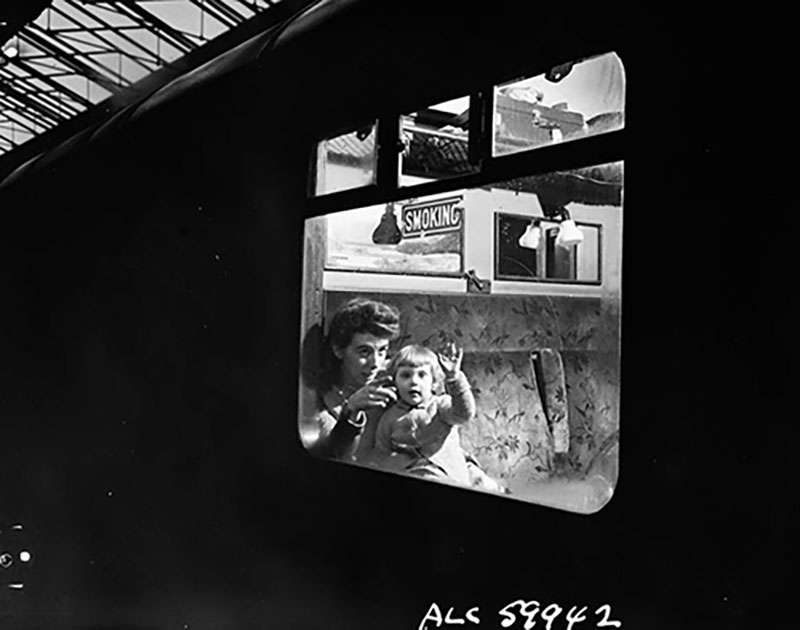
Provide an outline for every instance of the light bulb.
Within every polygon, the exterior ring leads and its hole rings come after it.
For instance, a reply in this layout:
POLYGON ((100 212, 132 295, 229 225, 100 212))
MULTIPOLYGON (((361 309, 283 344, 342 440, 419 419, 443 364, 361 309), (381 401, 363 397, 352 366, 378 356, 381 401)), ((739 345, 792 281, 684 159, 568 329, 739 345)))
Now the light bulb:
POLYGON ((581 230, 576 225, 572 219, 566 219, 561 222, 558 235, 556 239, 556 244, 566 248, 582 242, 584 236, 581 230))
POLYGON ((19 52, 18 47, 11 45, 3 49, 3 55, 10 59, 12 59, 18 56, 19 52))
POLYGON ((539 245, 541 237, 541 230, 538 226, 538 222, 533 222, 527 226, 526 230, 520 238, 519 237, 518 244, 522 247, 532 249, 537 249, 539 245))

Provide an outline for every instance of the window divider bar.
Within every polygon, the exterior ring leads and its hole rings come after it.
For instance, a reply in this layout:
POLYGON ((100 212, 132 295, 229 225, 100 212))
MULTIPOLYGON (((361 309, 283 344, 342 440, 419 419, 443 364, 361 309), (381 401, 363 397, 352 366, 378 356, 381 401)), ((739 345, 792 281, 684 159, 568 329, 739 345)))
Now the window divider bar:
MULTIPOLYGON (((386 164, 382 165, 381 160, 390 145, 386 145, 386 139, 379 145, 378 162, 378 185, 351 189, 314 197, 309 200, 307 218, 359 206, 370 205, 443 193, 464 188, 475 188, 520 177, 528 177, 624 160, 626 137, 624 128, 616 131, 512 154, 492 157, 483 161, 480 171, 405 187, 398 186, 396 178, 398 159, 395 151, 393 170, 387 170, 386 164)), ((386 125, 380 117, 378 128, 383 127, 387 137, 386 125)), ((389 122, 397 119, 399 131, 399 118, 388 116, 389 122)), ((383 159, 391 161, 392 157, 388 156, 383 159)))
POLYGON ((399 179, 399 153, 402 147, 400 135, 400 115, 392 113, 379 117, 377 127, 377 154, 376 179, 377 189, 383 193, 390 193, 397 190, 399 179))
POLYGON ((480 162, 483 171, 492 161, 492 147, 494 131, 494 86, 491 84, 485 84, 480 91, 480 109, 478 117, 480 121, 480 125, 478 129, 479 138, 478 149, 480 153, 480 162))

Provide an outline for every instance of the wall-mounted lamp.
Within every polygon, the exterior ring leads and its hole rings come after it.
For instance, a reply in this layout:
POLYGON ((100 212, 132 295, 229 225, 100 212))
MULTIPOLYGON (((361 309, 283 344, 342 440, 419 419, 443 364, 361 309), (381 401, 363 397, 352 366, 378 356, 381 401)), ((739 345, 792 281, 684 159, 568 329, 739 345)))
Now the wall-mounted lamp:
POLYGON ((527 227, 525 231, 519 239, 518 243, 520 247, 531 249, 536 249, 539 247, 541 236, 540 220, 534 219, 527 227))
POLYGON ((558 235, 556 239, 556 244, 566 248, 578 244, 583 241, 584 236, 582 232, 571 218, 568 211, 565 208, 562 213, 562 219, 558 235))

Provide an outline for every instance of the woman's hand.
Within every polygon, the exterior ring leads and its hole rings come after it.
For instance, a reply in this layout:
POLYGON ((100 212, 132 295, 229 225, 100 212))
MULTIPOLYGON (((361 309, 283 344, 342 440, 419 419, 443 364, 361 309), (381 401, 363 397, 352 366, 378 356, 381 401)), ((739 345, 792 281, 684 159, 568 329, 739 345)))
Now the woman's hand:
POLYGON ((447 346, 440 351, 436 353, 446 379, 451 379, 460 371, 463 358, 463 349, 457 347, 454 342, 450 342, 447 346))
POLYGON ((394 389, 389 386, 385 380, 378 380, 368 383, 353 393, 347 400, 347 405, 352 411, 364 410, 376 407, 386 408, 393 404, 397 399, 397 395, 394 389))

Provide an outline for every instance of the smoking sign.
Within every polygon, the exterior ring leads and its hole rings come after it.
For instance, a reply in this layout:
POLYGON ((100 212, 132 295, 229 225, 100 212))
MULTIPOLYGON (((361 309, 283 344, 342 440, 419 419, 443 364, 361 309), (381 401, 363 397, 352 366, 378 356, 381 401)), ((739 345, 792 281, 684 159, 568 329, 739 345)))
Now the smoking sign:
POLYGON ((415 203, 402 206, 401 219, 403 238, 411 238, 427 236, 459 231, 463 224, 463 208, 460 204, 463 200, 463 195, 415 203))

